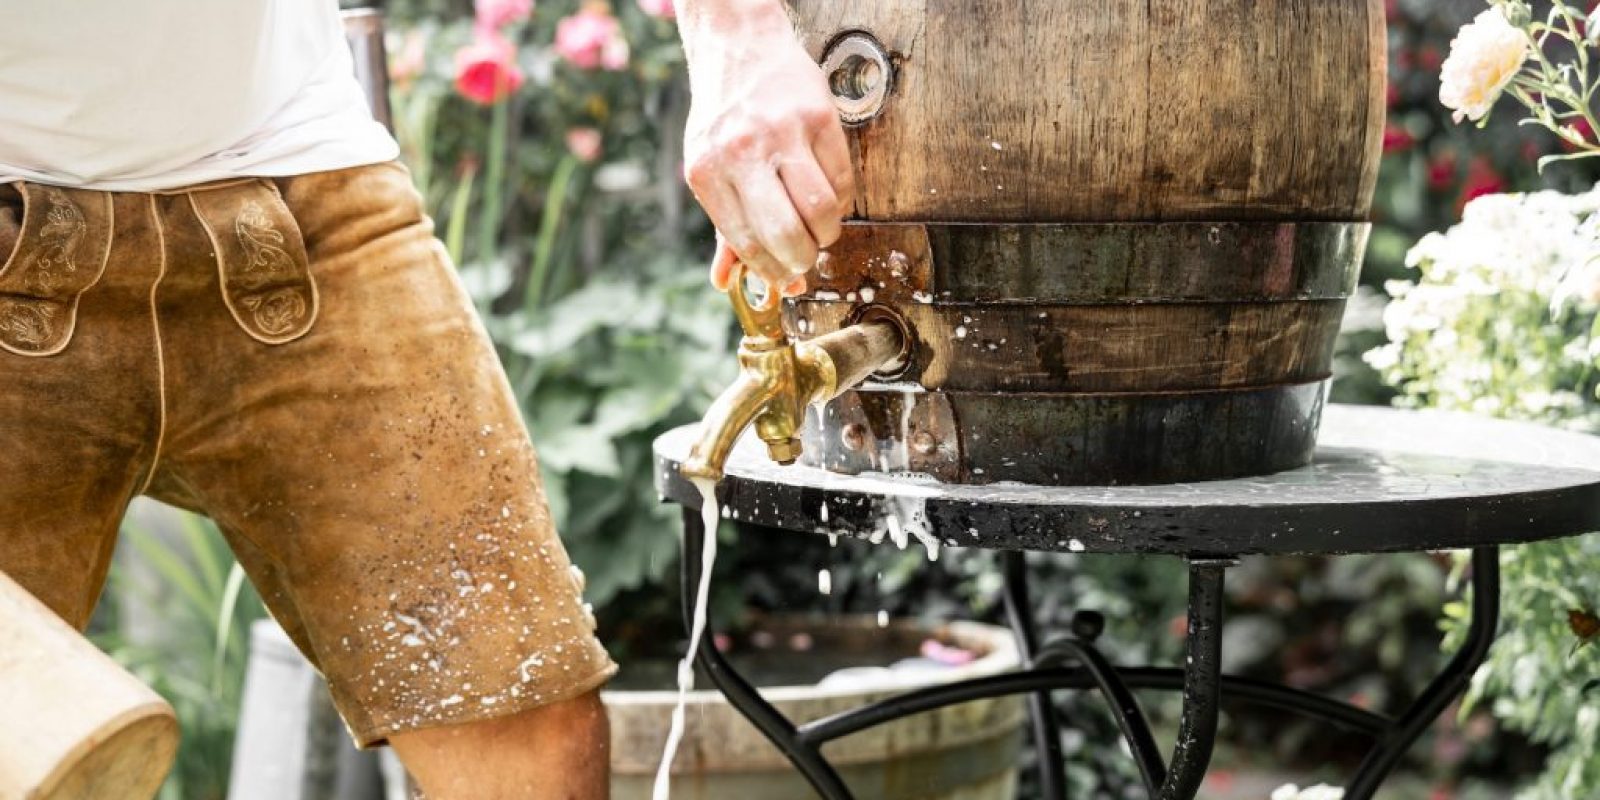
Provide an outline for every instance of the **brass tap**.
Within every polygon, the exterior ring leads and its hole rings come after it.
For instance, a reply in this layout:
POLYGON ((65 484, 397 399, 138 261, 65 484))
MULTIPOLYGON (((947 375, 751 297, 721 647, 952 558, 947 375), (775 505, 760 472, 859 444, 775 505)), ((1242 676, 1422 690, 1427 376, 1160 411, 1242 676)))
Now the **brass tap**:
POLYGON ((728 457, 737 439, 752 422, 773 461, 785 465, 793 464, 802 453, 799 432, 807 405, 828 401, 904 356, 907 340, 900 326, 883 319, 857 324, 807 342, 793 343, 782 328, 780 303, 776 291, 770 290, 759 305, 751 303, 745 285, 743 264, 736 264, 731 273, 728 294, 744 334, 737 354, 741 370, 738 379, 715 400, 701 423, 700 436, 680 470, 686 478, 720 480, 728 457))

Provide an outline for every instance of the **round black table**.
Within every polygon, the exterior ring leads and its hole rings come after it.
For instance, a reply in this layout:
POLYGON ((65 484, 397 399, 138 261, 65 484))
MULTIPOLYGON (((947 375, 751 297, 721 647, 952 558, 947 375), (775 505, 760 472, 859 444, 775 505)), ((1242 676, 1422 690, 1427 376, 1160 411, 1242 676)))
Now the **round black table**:
MULTIPOLYGON (((734 451, 717 494, 727 517, 772 528, 881 541, 891 529, 913 545, 1002 550, 1007 616, 1028 666, 1013 673, 929 688, 797 726, 774 710, 706 641, 698 649, 697 661, 724 695, 772 741, 827 800, 847 800, 852 794, 820 753, 822 744, 893 719, 981 697, 1027 693, 1043 791, 1052 800, 1065 797, 1059 728, 1048 693, 1053 689, 1097 689, 1110 705, 1152 798, 1188 800, 1196 795, 1210 761, 1223 698, 1291 709, 1371 736, 1376 743, 1346 787, 1346 800, 1368 800, 1427 726, 1464 692, 1494 639, 1499 607, 1498 546, 1600 531, 1600 438, 1527 424, 1457 414, 1334 405, 1327 408, 1315 461, 1308 467, 1261 477, 1170 485, 1114 487, 966 486, 907 476, 843 475, 801 466, 779 467, 768 460, 759 442, 747 436, 734 451), (1405 712, 1392 718, 1300 690, 1220 673, 1223 581, 1226 569, 1240 556, 1404 552, 1471 548, 1472 618, 1463 647, 1405 712), (1067 634, 1042 641, 1030 611, 1024 556, 1027 550, 1171 555, 1189 561, 1187 657, 1182 668, 1114 667, 1094 644, 1104 623, 1092 612, 1079 612, 1067 634), (1182 690, 1183 710, 1171 759, 1163 758, 1133 693, 1136 688, 1182 690)), ((700 494, 677 471, 696 434, 692 425, 664 433, 655 443, 657 489, 665 499, 684 506, 683 596, 692 599, 701 568, 700 494)))

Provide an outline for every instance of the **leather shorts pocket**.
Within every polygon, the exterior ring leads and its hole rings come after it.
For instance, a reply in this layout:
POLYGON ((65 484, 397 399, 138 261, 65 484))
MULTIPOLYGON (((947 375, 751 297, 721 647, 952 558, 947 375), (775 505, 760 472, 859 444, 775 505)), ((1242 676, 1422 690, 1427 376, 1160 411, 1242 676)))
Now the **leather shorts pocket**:
POLYGON ((0 249, 10 255, 0 267, 0 349, 23 356, 50 356, 65 350, 73 335, 80 297, 103 276, 110 250, 112 231, 112 196, 103 192, 17 182, 0 186, 0 249))
POLYGON ((267 344, 282 344, 303 336, 312 326, 318 311, 318 297, 301 231, 273 182, 258 179, 189 191, 189 201, 211 240, 216 256, 223 299, 235 320, 252 338, 267 344))

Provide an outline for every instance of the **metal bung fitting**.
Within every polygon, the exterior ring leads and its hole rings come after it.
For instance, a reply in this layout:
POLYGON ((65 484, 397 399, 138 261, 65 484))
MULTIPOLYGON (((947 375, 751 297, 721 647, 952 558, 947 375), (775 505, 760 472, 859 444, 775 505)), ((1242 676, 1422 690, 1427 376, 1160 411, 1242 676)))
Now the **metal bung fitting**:
POLYGON ((849 327, 872 323, 885 323, 897 331, 900 347, 895 357, 872 372, 871 377, 879 381, 894 381, 903 376, 911 365, 915 341, 913 328, 905 316, 897 309, 888 305, 873 303, 857 307, 847 318, 845 327, 849 327))
POLYGON ((861 124, 879 115, 892 88, 894 76, 892 63, 887 53, 875 37, 863 31, 852 31, 837 37, 826 49, 821 64, 826 75, 841 118, 846 124, 861 124))

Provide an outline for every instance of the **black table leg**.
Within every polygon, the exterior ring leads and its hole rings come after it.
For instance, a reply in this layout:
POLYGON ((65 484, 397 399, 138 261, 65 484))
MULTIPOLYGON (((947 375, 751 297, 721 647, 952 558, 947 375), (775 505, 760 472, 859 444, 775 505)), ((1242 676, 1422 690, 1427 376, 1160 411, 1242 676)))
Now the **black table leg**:
MULTIPOLYGON (((740 713, 752 722, 794 765, 824 800, 852 800, 853 796, 837 772, 820 753, 820 746, 800 739, 793 724, 761 697, 757 690, 732 668, 717 649, 708 619, 695 661, 707 674, 710 680, 740 713)), ((704 529, 698 510, 685 507, 683 513, 682 586, 686 629, 693 630, 692 607, 701 571, 704 567, 700 559, 705 535, 716 535, 704 529)))
MULTIPOLYGON (((1193 800, 1202 783, 1212 756, 1219 720, 1219 702, 1225 687, 1231 697, 1309 714, 1342 727, 1378 736, 1380 742, 1367 757, 1346 790, 1346 800, 1368 800, 1428 725, 1467 690, 1471 676, 1487 656, 1499 620, 1499 548, 1481 547, 1472 552, 1473 616, 1464 646, 1402 716, 1394 720, 1336 701, 1293 689, 1220 674, 1224 575, 1232 560, 1190 559, 1187 658, 1183 670, 1113 667, 1093 644, 1103 622, 1090 612, 1074 619, 1074 638, 1038 646, 1022 553, 1005 553, 1005 601, 1008 617, 1027 666, 1020 671, 931 687, 887 699, 797 727, 763 699, 716 650, 708 624, 696 661, 726 698, 784 754, 824 800, 853 800, 849 789, 819 751, 825 742, 917 713, 977 699, 1028 693, 1040 758, 1041 781, 1046 800, 1062 800, 1065 788, 1059 721, 1049 698, 1051 690, 1097 688, 1110 702, 1154 800, 1193 800), (1183 711, 1170 764, 1165 766, 1131 689, 1183 690, 1183 711)), ((685 597, 693 597, 702 567, 699 557, 706 533, 696 510, 685 508, 682 574, 685 597)), ((686 623, 692 629, 691 609, 685 606, 686 623)))
POLYGON ((1209 766, 1217 732, 1220 699, 1224 682, 1220 669, 1223 587, 1225 570, 1235 562, 1228 560, 1193 559, 1190 563, 1186 664, 1182 677, 1183 709, 1169 771, 1157 746, 1145 714, 1133 694, 1128 679, 1135 672, 1114 667, 1093 643, 1105 625, 1097 613, 1081 612, 1074 620, 1074 637, 1047 643, 1031 666, 1045 670, 1069 661, 1080 662, 1104 697, 1138 767, 1150 796, 1158 800, 1191 800, 1197 793, 1209 766))
POLYGON ((1472 589, 1472 617, 1465 642, 1439 675, 1394 723, 1364 760, 1346 791, 1346 800, 1369 800, 1412 745, 1449 705, 1463 695, 1469 686, 1472 675, 1483 662, 1495 637, 1498 624, 1500 596, 1499 548, 1491 546, 1474 549, 1471 559, 1472 589))
MULTIPOLYGON (((1061 749, 1060 725, 1050 692, 1042 690, 1029 695, 1027 699, 1037 759, 1041 793, 1044 800, 1066 800, 1066 793, 1063 756, 1061 749)), ((1007 620, 1015 636, 1021 662, 1031 667, 1035 666, 1038 644, 1033 608, 1030 601, 1026 568, 1025 553, 1018 551, 1007 551, 1002 554, 1004 586, 1003 597, 1007 620)))
POLYGON ((1158 800, 1189 800, 1197 794, 1210 762, 1217 732, 1221 686, 1221 652, 1224 574, 1233 561, 1191 559, 1189 573, 1188 622, 1182 713, 1175 747, 1166 781, 1155 795, 1158 800))

